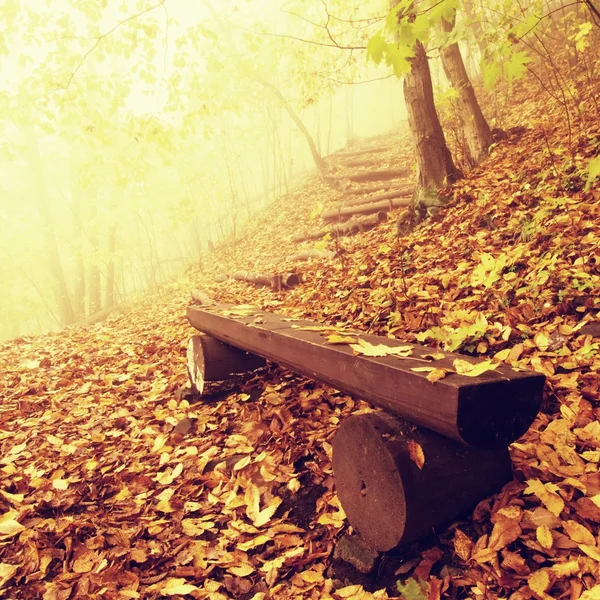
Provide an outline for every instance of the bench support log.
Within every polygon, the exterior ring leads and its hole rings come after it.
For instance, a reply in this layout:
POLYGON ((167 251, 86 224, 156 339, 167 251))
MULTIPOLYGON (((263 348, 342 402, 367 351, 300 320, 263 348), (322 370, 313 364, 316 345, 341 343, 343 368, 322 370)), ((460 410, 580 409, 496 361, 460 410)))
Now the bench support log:
POLYGON ((187 365, 189 378, 193 389, 202 395, 207 381, 221 381, 229 379, 236 375, 253 371, 264 366, 266 362, 263 358, 249 353, 219 341, 207 335, 194 335, 189 340, 187 350, 187 365))
POLYGON ((350 523, 367 545, 375 550, 384 551, 409 543, 441 529, 462 517, 480 501, 498 491, 512 478, 510 457, 507 449, 489 450, 470 448, 426 429, 416 427, 403 420, 382 412, 352 416, 343 422, 333 442, 333 469, 338 496, 350 523), (420 469, 418 465, 420 449, 425 460, 420 469))

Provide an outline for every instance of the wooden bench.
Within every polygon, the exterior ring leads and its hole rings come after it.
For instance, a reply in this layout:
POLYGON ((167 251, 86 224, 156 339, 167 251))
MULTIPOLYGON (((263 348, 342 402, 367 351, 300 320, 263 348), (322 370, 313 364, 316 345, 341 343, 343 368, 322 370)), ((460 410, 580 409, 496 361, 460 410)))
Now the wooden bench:
POLYGON ((343 422, 333 442, 333 468, 338 496, 352 526, 372 549, 384 551, 427 535, 459 517, 479 501, 497 491, 512 477, 508 445, 527 431, 541 405, 544 376, 533 372, 517 371, 503 365, 474 377, 456 374, 454 363, 456 359, 481 362, 458 354, 434 353, 431 349, 361 332, 334 332, 335 328, 301 320, 292 320, 247 306, 206 304, 187 308, 189 323, 204 334, 191 339, 188 348, 188 368, 193 386, 202 393, 206 381, 221 379, 258 368, 267 359, 305 376, 321 381, 383 410, 378 412, 351 416, 343 422), (354 341, 370 352, 373 346, 384 345, 384 353, 401 347, 404 357, 394 355, 372 356, 357 354, 349 343, 334 343, 341 337, 354 341), (446 376, 434 383, 426 379, 432 368, 446 370, 446 376), (327 334, 338 336, 333 341, 327 334))

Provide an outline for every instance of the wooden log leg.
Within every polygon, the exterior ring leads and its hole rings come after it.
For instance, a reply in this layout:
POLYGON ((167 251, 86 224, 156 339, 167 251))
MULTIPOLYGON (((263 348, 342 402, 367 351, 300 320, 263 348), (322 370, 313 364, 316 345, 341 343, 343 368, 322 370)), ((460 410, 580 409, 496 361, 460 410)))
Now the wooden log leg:
POLYGON ((382 412, 350 416, 343 422, 333 442, 333 469, 338 496, 350 523, 368 545, 375 550, 387 551, 437 531, 463 516, 481 500, 498 491, 512 478, 511 465, 508 449, 486 450, 467 447, 460 443, 382 412))
POLYGON ((187 353, 187 366, 192 388, 201 395, 205 388, 205 381, 220 381, 227 380, 236 375, 253 371, 267 364, 263 358, 244 351, 219 341, 207 335, 193 335, 188 342, 187 353))

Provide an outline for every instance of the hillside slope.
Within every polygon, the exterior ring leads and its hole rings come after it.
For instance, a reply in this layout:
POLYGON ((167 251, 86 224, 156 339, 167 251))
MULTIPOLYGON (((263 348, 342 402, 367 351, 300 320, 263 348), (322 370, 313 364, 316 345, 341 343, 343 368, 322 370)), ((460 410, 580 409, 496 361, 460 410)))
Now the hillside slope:
MULTIPOLYGON (((247 303, 295 317, 302 316, 329 323, 349 323, 361 329, 475 355, 486 355, 548 375, 544 407, 532 429, 511 448, 516 477, 501 493, 479 505, 471 518, 430 541, 380 565, 380 583, 413 577, 426 580, 429 598, 573 598, 600 583, 600 330, 600 190, 584 191, 582 173, 588 159, 600 152, 600 129, 596 120, 580 118, 573 158, 564 149, 565 125, 542 101, 527 99, 514 114, 514 124, 526 126, 499 143, 483 166, 447 190, 448 206, 400 239, 393 218, 372 230, 339 241, 305 242, 302 248, 327 247, 334 255, 295 264, 285 258, 299 247, 291 239, 299 230, 322 226, 319 214, 345 194, 314 177, 253 220, 235 246, 224 244, 211 255, 211 264, 102 324, 34 338, 15 340, 0 347, 0 429, 2 485, 0 491, 0 591, 12 599, 123 598, 365 598, 356 582, 371 586, 374 581, 327 573, 334 542, 347 527, 331 474, 331 440, 341 420, 365 404, 274 366, 235 392, 205 404, 180 399, 186 381, 185 344, 192 331, 184 318, 190 287, 200 287, 221 301, 247 303), (304 283, 284 293, 235 281, 215 282, 215 276, 239 269, 300 271, 304 283)), ((383 140, 391 149, 371 154, 374 164, 411 164, 406 135, 383 140)))

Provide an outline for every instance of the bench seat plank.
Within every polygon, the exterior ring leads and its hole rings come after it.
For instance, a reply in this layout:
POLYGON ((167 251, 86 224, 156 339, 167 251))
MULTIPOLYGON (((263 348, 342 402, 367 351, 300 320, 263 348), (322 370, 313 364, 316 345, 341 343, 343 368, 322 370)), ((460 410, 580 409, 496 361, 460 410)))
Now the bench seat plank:
POLYGON ((313 322, 288 319, 265 311, 218 304, 209 306, 189 306, 187 312, 189 323, 200 331, 228 344, 263 357, 305 376, 322 381, 338 389, 402 417, 417 425, 424 426, 448 437, 479 448, 499 448, 507 445, 522 435, 532 423, 541 405, 545 376, 534 372, 516 371, 504 365, 473 378, 453 373, 434 383, 427 380, 427 372, 412 371, 413 367, 426 366, 453 369, 453 360, 457 358, 476 360, 458 354, 446 353, 443 359, 432 361, 427 359, 415 360, 433 351, 429 348, 360 332, 351 335, 373 344, 383 344, 390 347, 411 346, 413 354, 407 359, 394 356, 373 357, 356 354, 348 344, 329 344, 323 332, 313 330, 321 326, 313 322))

